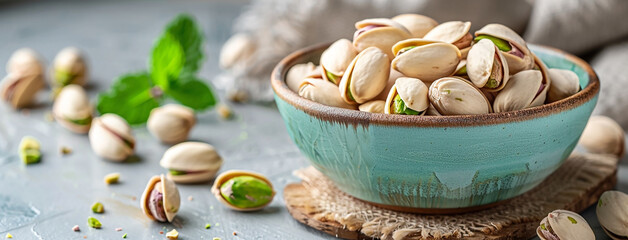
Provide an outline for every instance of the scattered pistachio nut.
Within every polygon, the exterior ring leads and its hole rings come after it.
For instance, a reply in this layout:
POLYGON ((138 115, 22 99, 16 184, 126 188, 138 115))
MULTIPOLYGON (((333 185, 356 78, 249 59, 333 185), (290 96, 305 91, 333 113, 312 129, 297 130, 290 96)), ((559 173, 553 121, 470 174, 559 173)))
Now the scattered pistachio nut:
POLYGON ((104 180, 104 182, 107 184, 115 184, 119 182, 119 179, 121 175, 120 173, 112 173, 105 175, 104 180))
POLYGON ((492 108, 489 101, 483 93, 471 83, 463 78, 455 77, 446 77, 435 81, 430 85, 428 94, 429 96, 430 102, 439 113, 445 115, 459 115, 482 114, 486 114, 492 112, 492 108))
POLYGON ((478 41, 482 39, 489 39, 494 43, 503 54, 508 66, 510 74, 515 74, 521 71, 534 68, 534 60, 531 52, 528 48, 526 43, 521 36, 511 29, 501 24, 492 23, 487 25, 475 32, 475 37, 474 41, 478 41))
POLYGON ((591 240, 596 238, 591 228, 584 218, 577 213, 565 210, 556 210, 551 212, 541 221, 540 225, 537 229, 536 232, 540 239, 545 240, 591 240))
POLYGON ((550 68, 552 69, 548 69, 549 76, 552 82, 547 94, 547 102, 554 102, 568 97, 576 93, 580 90, 580 84, 578 76, 572 71, 568 70, 550 68))
POLYGON ((471 22, 453 21, 442 23, 432 29, 421 38, 428 40, 439 41, 449 43, 455 45, 460 51, 462 57, 465 58, 470 49, 471 45, 473 41, 473 35, 469 31, 471 27, 471 22))
POLYGON ((135 140, 131 132, 131 128, 125 120, 117 115, 108 113, 93 119, 91 128, 88 135, 92 149, 99 156, 114 161, 122 161, 126 159, 134 153, 135 140))
POLYGON ((172 222, 180 207, 180 197, 178 189, 174 182, 163 175, 157 176, 153 176, 149 181, 140 201, 141 207, 145 215, 151 219, 161 222, 172 222))
POLYGON ((98 229, 102 227, 102 225, 100 221, 95 218, 91 217, 89 217, 87 221, 88 222, 88 226, 90 226, 90 227, 98 229))
POLYGON ((37 93, 45 86, 43 75, 39 75, 29 74, 31 75, 16 73, 10 73, 1 81, 0 90, 0 98, 5 101, 11 106, 16 109, 24 108, 30 106, 35 102, 37 93))
POLYGON ((93 110, 86 92, 81 86, 75 84, 71 84, 62 88, 62 89, 54 102, 52 113, 56 120, 60 125, 73 132, 83 134, 88 132, 91 126, 93 110))
POLYGON ((176 104, 168 104, 161 107, 156 108, 152 110, 147 123, 147 128, 152 135, 161 141, 165 143, 173 144, 185 141, 188 137, 190 131, 194 126, 196 122, 194 111, 187 107, 176 104))
POLYGON ((412 38, 422 38, 431 30, 439 24, 432 18, 423 15, 415 14, 402 14, 394 17, 390 20, 397 22, 406 28, 410 33, 412 38))
POLYGON ((498 48, 490 40, 482 39, 471 47, 468 54, 467 61, 465 69, 468 76, 471 81, 476 87, 485 89, 488 91, 498 91, 503 89, 509 80, 509 70, 506 61, 498 48))
POLYGON ((578 144, 584 147, 589 152, 599 154, 612 154, 621 157, 624 155, 625 149, 625 133, 621 126, 611 118, 604 116, 591 116, 581 136, 578 144))
POLYGON ((84 56, 81 50, 75 47, 66 47, 57 54, 53 62, 52 71, 52 86, 63 87, 72 84, 76 84, 81 86, 85 86, 88 73, 88 67, 84 56))
POLYGON ((23 75, 39 75, 43 76, 45 67, 38 53, 32 49, 28 48, 22 48, 15 51, 10 57, 7 63, 6 67, 6 71, 8 74, 23 75))
POLYGON ((360 111, 375 113, 384 113, 385 107, 386 102, 382 100, 373 100, 360 105, 358 107, 360 111))
POLYGON ((214 178, 222 165, 223 161, 221 157, 212 145, 200 142, 184 142, 173 146, 165 152, 160 162, 160 165, 168 170, 168 178, 177 183, 196 183, 207 182, 214 178))
POLYGON ((606 234, 614 240, 619 240, 628 239, 628 194, 617 191, 606 191, 600 196, 596 210, 596 214, 599 222, 606 234))
POLYGON ((395 55, 391 50, 394 44, 400 41, 411 37, 410 32, 402 25, 392 20, 384 18, 374 18, 372 19, 366 19, 355 23, 356 32, 354 33, 353 40, 353 44, 358 51, 361 52, 371 47, 377 47, 388 56, 389 60, 393 59, 395 55))
POLYGON ((19 155, 23 163, 27 164, 31 164, 40 162, 41 158, 40 145, 39 141, 35 138, 30 136, 26 136, 22 138, 22 139, 19 146, 19 155))
POLYGON ((293 91, 298 93, 301 84, 308 74, 316 69, 316 65, 315 65, 311 62, 307 62, 309 63, 305 63, 297 64, 291 67, 287 73, 286 78, 286 83, 289 89, 293 91))
POLYGON ((397 79, 395 84, 391 89, 385 104, 385 108, 384 112, 387 114, 416 115, 424 115, 430 103, 428 96, 428 87, 421 80, 414 78, 403 77, 397 79))
POLYGON ((271 182, 261 174, 249 171, 235 170, 230 170, 219 175, 214 182, 211 191, 220 202, 232 209, 239 211, 252 211, 259 210, 271 203, 275 193, 271 182))
POLYGON ((390 63, 384 52, 375 47, 369 47, 358 54, 352 61, 345 72, 339 84, 340 95, 347 104, 364 103, 376 97, 386 86, 387 81, 389 77, 390 63))
POLYGON ((347 68, 354 58, 357 56, 358 52, 353 45, 352 42, 346 39, 340 39, 335 42, 328 48, 322 53, 320 60, 320 65, 324 74, 321 76, 326 80, 338 85, 341 80, 344 73, 347 68))
POLYGON ((323 104, 329 106, 350 109, 356 109, 356 106, 351 104, 346 103, 342 98, 340 94, 339 87, 330 82, 320 79, 310 78, 306 78, 302 83, 298 92, 299 96, 300 96, 309 100, 323 104))
POLYGON ((104 206, 103 204, 99 202, 95 202, 92 206, 91 208, 93 213, 104 213, 104 206))
POLYGON ((431 82, 443 77, 452 75, 461 59, 461 53, 457 47, 449 43, 430 40, 418 39, 408 39, 396 43, 393 47, 393 51, 395 57, 391 64, 392 68, 409 77, 417 78, 426 82, 431 82))
POLYGON ((169 239, 174 240, 178 239, 179 234, 177 230, 176 229, 172 229, 172 230, 166 233, 166 237, 169 239))

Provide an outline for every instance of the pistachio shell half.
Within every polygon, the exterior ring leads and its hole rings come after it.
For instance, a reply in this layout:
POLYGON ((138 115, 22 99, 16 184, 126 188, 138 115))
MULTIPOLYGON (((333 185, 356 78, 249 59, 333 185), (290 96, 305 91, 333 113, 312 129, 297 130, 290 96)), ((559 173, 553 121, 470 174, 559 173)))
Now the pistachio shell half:
POLYGON ((153 176, 149 181, 142 195, 140 203, 144 214, 152 220, 163 222, 172 222, 172 221, 180 208, 180 195, 176 184, 171 180, 163 175, 157 176, 153 176))
POLYGON ((580 85, 578 76, 574 72, 569 70, 559 69, 548 69, 550 78, 551 78, 552 82, 547 94, 547 102, 554 102, 568 97, 576 93, 580 90, 580 85))
POLYGON ((286 76, 286 83, 289 89, 290 89, 296 93, 298 93, 299 89, 300 86, 302 82, 306 77, 306 75, 315 70, 317 66, 312 63, 313 62, 309 62, 307 63, 297 64, 290 68, 286 76))
POLYGON ((254 40, 249 34, 241 33, 232 36, 226 41, 221 50, 219 62, 221 67, 224 69, 229 69, 233 68, 237 66, 243 66, 251 57, 255 52, 257 48, 254 40))
POLYGON ((402 14, 396 16, 392 18, 392 20, 399 23, 405 27, 410 33, 413 38, 420 38, 424 37, 426 33, 427 33, 439 24, 433 19, 429 17, 423 15, 415 14, 402 14))
POLYGON ((507 64, 503 56, 497 47, 490 40, 482 39, 470 48, 467 58, 466 71, 469 78, 476 87, 485 89, 488 91, 498 91, 504 88, 509 79, 509 73, 507 64))
POLYGON ((400 41, 411 37, 410 32, 402 25, 392 20, 384 18, 375 18, 373 19, 367 19, 360 21, 355 24, 356 31, 353 38, 353 44, 358 51, 361 52, 370 47, 376 47, 383 51, 388 57, 390 61, 395 57, 391 50, 392 46, 396 43, 400 41))
POLYGON ((390 91, 385 106, 385 114, 392 114, 415 115, 424 115, 426 110, 429 106, 430 103, 428 97, 428 87, 421 80, 414 78, 402 77, 397 79, 395 84, 390 91))
POLYGON ((481 114, 486 114, 492 112, 490 103, 486 97, 481 91, 468 81, 458 77, 445 77, 435 81, 430 85, 428 94, 430 102, 439 113, 445 115, 458 115, 481 114))
POLYGON ((534 61, 531 52, 528 48, 526 43, 521 36, 511 29, 503 25, 494 23, 487 25, 475 32, 475 41, 478 41, 483 38, 486 38, 494 42, 497 47, 502 51, 509 67, 510 74, 515 74, 523 70, 532 69, 534 65, 534 61))
POLYGON ((11 74, 28 75, 40 75, 44 74, 44 66, 42 62, 41 57, 33 49, 27 48, 22 48, 15 51, 10 57, 7 63, 6 68, 7 73, 11 74))
POLYGON ((628 239, 628 194, 617 191, 606 191, 600 196, 596 210, 597 218, 606 234, 614 240, 621 240, 628 239))
POLYGON ((68 47, 63 49, 58 53, 53 62, 53 66, 52 83, 53 86, 66 86, 70 84, 75 84, 83 86, 86 84, 87 72, 87 64, 85 58, 82 53, 78 48, 74 47, 68 47))
POLYGON ((407 77, 417 78, 423 81, 431 82, 439 78, 452 75, 461 58, 460 50, 453 45, 448 43, 419 39, 408 39, 397 43, 393 47, 393 52, 396 56, 391 64, 393 69, 397 70, 407 77))
POLYGON ((156 108, 151 111, 149 118, 147 122, 147 127, 150 133, 164 143, 171 143, 169 144, 178 143, 187 140, 190 131, 196 123, 195 115, 193 110, 184 106, 176 104, 169 104, 156 108))
POLYGON ((624 131, 620 125, 611 118, 604 116, 592 116, 589 120, 581 136, 578 144, 584 147, 589 153, 606 154, 613 154, 620 157, 625 153, 625 138, 624 131))
POLYGON ((493 107, 495 112, 505 112, 523 109, 531 107, 534 100, 540 93, 540 89, 542 86, 542 75, 540 71, 536 70, 524 70, 512 76, 505 88, 496 95, 493 107))
POLYGON ((340 81, 345 71, 353 59, 357 56, 358 52, 353 45, 352 42, 346 39, 340 39, 335 42, 327 49, 322 53, 320 60, 320 65, 324 73, 323 76, 322 74, 323 79, 327 80, 337 85, 340 81))
POLYGON ((239 170, 230 170, 219 175, 214 182, 211 191, 220 202, 232 209, 239 211, 254 211, 259 210, 270 204, 275 194, 272 184, 265 176, 255 172, 239 170))
MULTIPOLYGON (((543 105, 545 102, 547 97, 547 93, 552 83, 547 66, 539 59, 536 55, 532 54, 532 57, 534 61, 534 69, 541 71, 542 77, 542 84, 540 88, 539 87, 539 92, 533 101, 531 105, 531 107, 543 105)), ((514 73, 509 73, 512 74, 514 73)))
POLYGON ((91 126, 93 109, 89 102, 89 99, 84 89, 80 85, 72 84, 65 87, 63 87, 54 102, 52 113, 57 122, 62 126, 71 131, 78 133, 87 133, 91 126))
POLYGON ((382 100, 373 100, 360 105, 359 106, 359 110, 361 111, 375 113, 384 113, 385 105, 386 102, 382 100))
POLYGON ((316 102, 329 106, 350 109, 356 109, 356 106, 345 102, 340 95, 338 86, 337 86, 330 82, 325 80, 313 78, 307 78, 303 80, 303 81, 298 92, 299 96, 310 100, 316 102))
POLYGON ((345 102, 350 104, 359 103, 359 104, 364 103, 376 97, 385 88, 390 72, 390 63, 384 52, 375 47, 369 47, 358 54, 353 60, 348 67, 339 84, 340 95, 345 102))
POLYGON ((23 108, 32 105, 36 98, 36 94, 46 86, 42 75, 15 73, 10 73, 1 81, 0 92, 0 98, 5 101, 14 108, 23 108))
POLYGON ((165 152, 159 164, 170 172, 167 177, 178 183, 197 183, 210 181, 216 174, 223 162, 223 160, 212 145, 200 142, 184 142, 173 146, 165 152))
POLYGON ((548 216, 543 219, 536 231, 540 239, 545 240, 590 240, 595 239, 595 235, 589 225, 583 217, 576 213, 565 210, 556 210, 549 213, 548 216))
POLYGON ((471 26, 471 22, 453 21, 442 23, 431 30, 422 38, 428 40, 440 41, 452 44, 456 46, 461 52, 464 58, 469 50, 473 40, 473 36, 469 32, 471 26))
POLYGON ((125 120, 117 115, 108 113, 93 119, 91 128, 88 135, 92 149, 98 156, 115 161, 122 161, 134 153, 135 140, 131 132, 131 128, 125 120))

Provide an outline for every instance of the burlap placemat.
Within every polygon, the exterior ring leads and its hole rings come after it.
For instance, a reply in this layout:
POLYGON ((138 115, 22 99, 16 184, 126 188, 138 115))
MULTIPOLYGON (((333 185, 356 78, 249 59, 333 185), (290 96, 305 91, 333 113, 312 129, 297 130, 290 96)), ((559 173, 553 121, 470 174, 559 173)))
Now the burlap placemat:
POLYGON ((302 183, 288 185, 284 190, 284 200, 293 217, 303 223, 341 238, 420 239, 509 239, 528 238, 534 236, 539 221, 551 211, 557 209, 565 209, 579 212, 596 202, 601 193, 612 188, 616 182, 617 157, 613 155, 572 154, 558 170, 537 187, 522 195, 493 208, 476 212, 454 215, 424 215, 398 212, 380 208, 354 198, 336 188, 331 181, 313 167, 297 170, 294 174, 303 179, 302 183))

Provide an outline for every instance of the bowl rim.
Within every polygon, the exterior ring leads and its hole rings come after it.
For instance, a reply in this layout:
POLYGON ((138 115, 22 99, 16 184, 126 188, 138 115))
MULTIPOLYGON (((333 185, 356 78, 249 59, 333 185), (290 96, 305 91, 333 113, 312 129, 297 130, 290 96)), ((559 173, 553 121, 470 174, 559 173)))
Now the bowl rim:
POLYGON ((326 49, 332 43, 322 43, 300 49, 283 58, 275 67, 271 75, 271 84, 276 96, 291 105, 319 119, 341 123, 367 126, 371 124, 388 126, 423 127, 457 127, 493 125, 505 123, 519 122, 547 116, 576 108, 588 102, 598 94, 600 87, 599 78, 590 65, 580 58, 558 49, 540 45, 534 46, 555 52, 565 57, 568 61, 572 62, 586 71, 589 77, 589 82, 581 91, 564 99, 551 103, 515 111, 474 115, 421 116, 414 116, 373 113, 327 106, 301 97, 295 92, 288 88, 285 79, 288 70, 299 61, 306 57, 310 53, 326 49))

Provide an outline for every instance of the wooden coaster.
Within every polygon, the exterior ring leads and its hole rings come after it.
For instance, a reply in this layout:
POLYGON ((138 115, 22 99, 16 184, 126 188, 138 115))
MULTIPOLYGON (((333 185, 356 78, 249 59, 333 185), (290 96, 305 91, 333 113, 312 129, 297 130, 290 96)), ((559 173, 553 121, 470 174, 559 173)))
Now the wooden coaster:
POLYGON ((345 239, 456 239, 460 238, 471 239, 513 239, 536 237, 535 231, 541 219, 554 209, 563 209, 580 212, 595 203, 602 193, 613 188, 616 184, 617 156, 594 154, 573 154, 560 168, 537 187, 526 193, 489 209, 468 213, 453 215, 426 215, 398 212, 381 208, 354 198, 340 191, 321 173, 312 167, 299 170, 294 173, 304 181, 300 183, 290 184, 284 188, 284 200, 290 213, 297 221, 334 236, 345 239))

